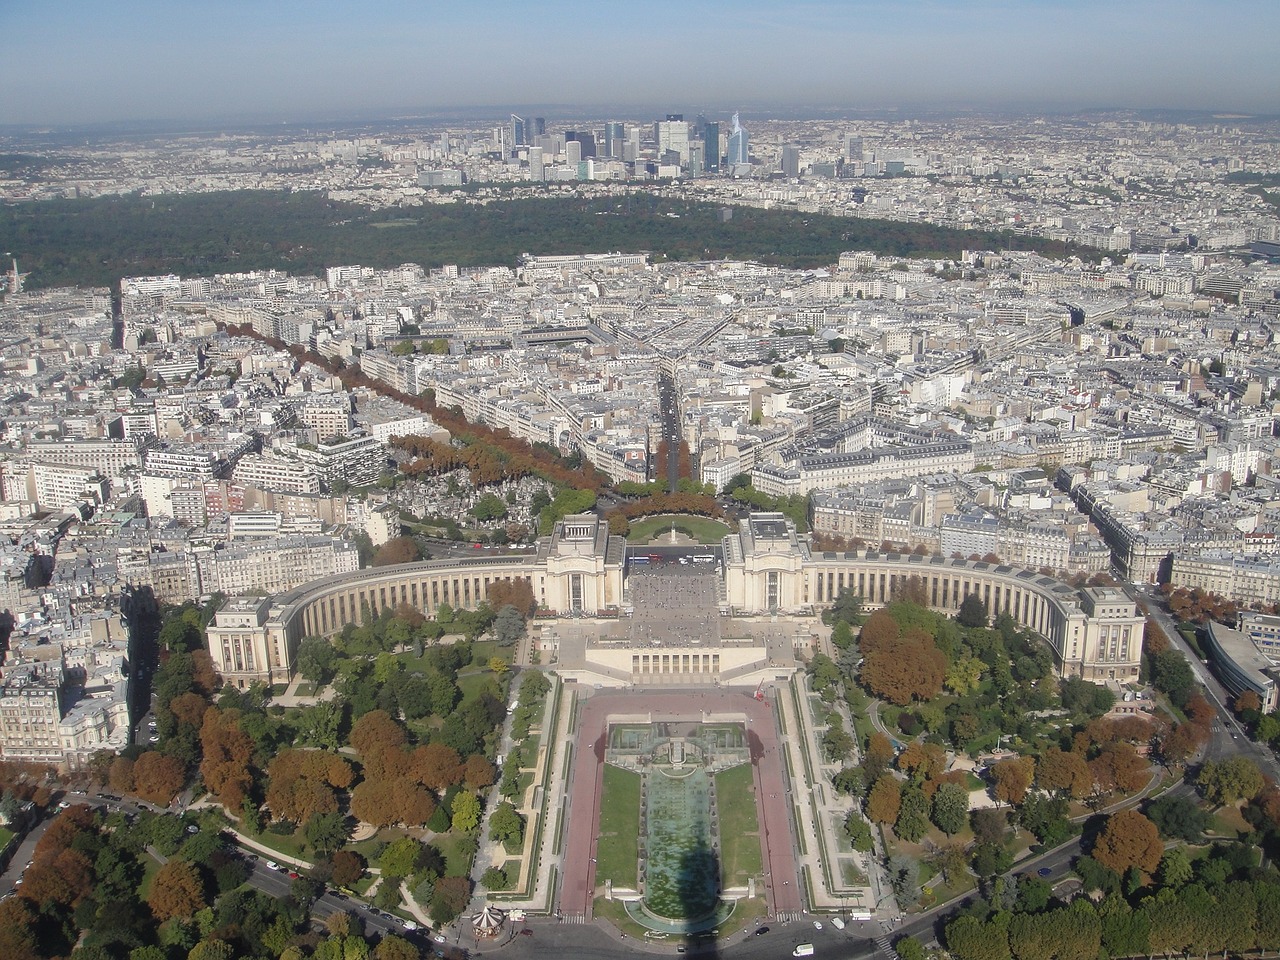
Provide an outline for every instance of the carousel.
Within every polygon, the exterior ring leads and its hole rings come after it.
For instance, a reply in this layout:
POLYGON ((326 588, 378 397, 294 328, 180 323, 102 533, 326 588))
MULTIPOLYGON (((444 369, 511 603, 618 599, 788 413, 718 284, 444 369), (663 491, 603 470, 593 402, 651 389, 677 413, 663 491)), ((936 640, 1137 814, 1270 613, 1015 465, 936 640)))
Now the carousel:
POLYGON ((474 935, 477 940, 490 940, 499 936, 506 918, 504 913, 491 905, 486 905, 480 913, 471 918, 471 922, 474 935))

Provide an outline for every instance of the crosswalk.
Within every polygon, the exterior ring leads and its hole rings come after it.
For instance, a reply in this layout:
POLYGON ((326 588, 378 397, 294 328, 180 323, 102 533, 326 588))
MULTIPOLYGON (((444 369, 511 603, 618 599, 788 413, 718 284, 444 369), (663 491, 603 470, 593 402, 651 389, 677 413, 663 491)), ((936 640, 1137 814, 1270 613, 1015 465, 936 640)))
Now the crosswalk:
POLYGON ((787 912, 785 911, 775 914, 775 922, 783 923, 784 922, 798 921, 804 918, 803 912, 787 912))
POLYGON ((894 949, 889 938, 884 936, 874 938, 874 941, 877 945, 879 952, 884 954, 892 960, 899 960, 898 955, 894 949))
POLYGON ((562 914, 559 919, 561 923, 572 924, 584 924, 588 923, 585 913, 574 913, 562 914))

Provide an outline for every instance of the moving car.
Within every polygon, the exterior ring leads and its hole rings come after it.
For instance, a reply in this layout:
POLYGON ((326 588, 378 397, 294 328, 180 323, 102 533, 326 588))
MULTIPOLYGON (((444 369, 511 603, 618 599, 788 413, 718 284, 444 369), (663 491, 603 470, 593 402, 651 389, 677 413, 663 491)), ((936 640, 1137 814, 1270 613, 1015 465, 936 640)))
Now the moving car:
POLYGON ((792 953, 792 957, 804 957, 813 956, 814 952, 814 947, 812 943, 801 943, 795 947, 792 953))

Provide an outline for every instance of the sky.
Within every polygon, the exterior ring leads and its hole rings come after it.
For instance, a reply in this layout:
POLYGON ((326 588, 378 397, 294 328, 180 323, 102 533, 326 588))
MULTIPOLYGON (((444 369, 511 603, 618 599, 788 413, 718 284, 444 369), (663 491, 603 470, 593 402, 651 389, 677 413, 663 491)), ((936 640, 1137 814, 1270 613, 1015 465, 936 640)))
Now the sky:
POLYGON ((309 0, 0 0, 0 124, 66 125, 102 122, 244 120, 283 122, 417 115, 476 108, 477 116, 546 104, 605 108, 625 117, 627 107, 692 112, 713 108, 820 105, 851 110, 1156 108, 1280 114, 1280 0, 817 0, 813 2, 674 0, 450 0, 373 0, 363 3, 309 0))

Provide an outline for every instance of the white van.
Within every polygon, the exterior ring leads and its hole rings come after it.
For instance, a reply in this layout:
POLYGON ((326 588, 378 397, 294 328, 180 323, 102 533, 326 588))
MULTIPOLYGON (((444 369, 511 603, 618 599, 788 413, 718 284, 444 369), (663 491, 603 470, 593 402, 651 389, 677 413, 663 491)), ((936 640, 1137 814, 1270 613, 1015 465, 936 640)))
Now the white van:
POLYGON ((831 923, 836 929, 841 930, 845 929, 846 924, 839 916, 831 918, 831 923))
POLYGON ((813 956, 814 952, 814 947, 812 943, 801 943, 794 948, 792 955, 794 957, 806 957, 813 956))

